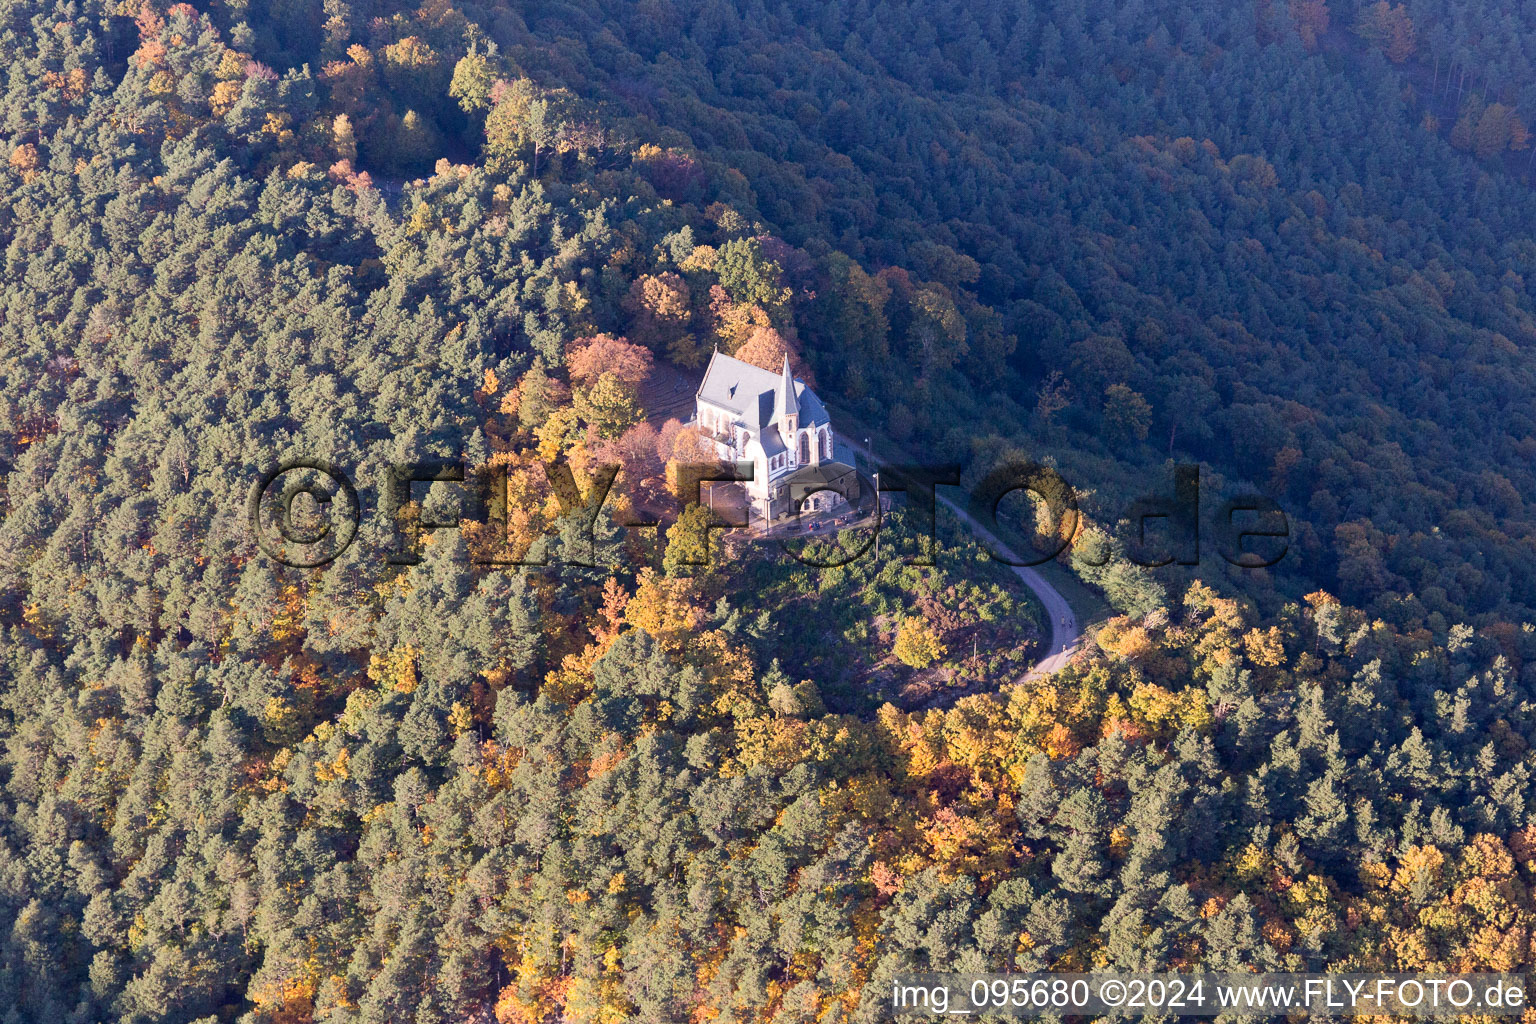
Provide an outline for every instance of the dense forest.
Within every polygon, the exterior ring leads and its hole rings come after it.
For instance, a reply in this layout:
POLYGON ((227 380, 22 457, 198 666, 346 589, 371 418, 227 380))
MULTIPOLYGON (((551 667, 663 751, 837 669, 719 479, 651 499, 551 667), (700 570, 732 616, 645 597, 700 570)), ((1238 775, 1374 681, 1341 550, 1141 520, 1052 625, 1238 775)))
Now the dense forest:
MULTIPOLYGON (((1536 731, 1536 560, 1531 555, 1533 268, 1526 17, 1443 3, 1038 4, 489 3, 0 0, 0 232, 6 268, 0 350, 0 1022, 217 1022, 876 1021, 898 970, 1526 970, 1536 927, 1536 824, 1529 798, 1536 731), (642 399, 660 365, 694 372, 715 348, 771 369, 787 358, 838 409, 907 449, 979 471, 1012 457, 1048 460, 1082 490, 1086 525, 1062 563, 1112 609, 1067 669, 1021 680, 1047 624, 1030 593, 950 520, 929 566, 908 509, 895 512, 880 556, 821 570, 769 547, 723 550, 689 479, 700 437, 642 399), (1131 564, 1116 515, 1130 496, 1167 487, 1169 461, 1202 461, 1214 487, 1270 493, 1292 516, 1292 554, 1270 572, 1202 565, 1174 573, 1131 564), (503 530, 473 523, 471 485, 419 484, 328 564, 284 567, 257 543, 247 499, 266 467, 296 457, 347 466, 367 509, 390 506, 389 467, 461 459, 491 490, 503 530)), ((337 524, 347 502, 305 503, 302 519, 337 524)))
POLYGON ((846 317, 826 320, 810 352, 820 373, 899 434, 962 460, 996 443, 1055 458, 1074 484, 1109 495, 1104 514, 1166 483, 1164 460, 1203 461, 1216 473, 1281 499, 1298 532, 1278 587, 1294 600, 1319 583, 1405 628, 1528 613, 1536 602, 1536 565, 1528 552, 1531 424, 1521 400, 1536 382, 1530 359, 1533 302, 1529 123, 1536 115, 1524 53, 1536 52, 1536 30, 1517 13, 1430 0, 1387 8, 1343 2, 967 4, 963 3, 607 4, 521 4, 490 23, 509 53, 540 80, 582 92, 747 176, 759 214, 796 244, 826 245, 865 262, 890 287, 889 332, 846 317), (944 294, 966 321, 928 328, 911 331, 902 298, 944 294))

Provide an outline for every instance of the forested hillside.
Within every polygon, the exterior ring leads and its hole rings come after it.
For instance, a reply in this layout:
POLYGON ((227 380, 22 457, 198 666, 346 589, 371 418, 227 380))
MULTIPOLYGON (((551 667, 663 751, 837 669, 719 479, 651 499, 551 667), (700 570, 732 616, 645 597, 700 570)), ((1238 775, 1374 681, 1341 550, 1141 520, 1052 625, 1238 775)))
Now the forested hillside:
MULTIPOLYGON (((0 0, 0 233, 6 269, 0 343, 0 1022, 877 1021, 895 971, 1157 969, 1522 970, 1531 963, 1536 836, 1530 801, 1536 670, 1527 522, 1531 195, 1502 153, 1465 153, 1420 123, 1397 70, 1440 52, 1391 35, 1363 68, 1332 59, 1318 8, 1034 7, 422 4, 0 0), (879 557, 823 572, 762 548, 714 560, 685 467, 701 459, 698 435, 640 400, 659 362, 695 370, 715 347, 771 369, 787 358, 826 395, 935 459, 1049 455, 1089 493, 1090 522, 1071 565, 1119 611, 1062 673, 1015 683, 1047 624, 1015 580, 948 525, 932 567, 900 512, 879 557), (1294 557, 1273 574, 1156 575, 1128 563, 1112 534, 1119 499, 1163 485, 1170 453, 1280 497, 1298 526, 1294 557), (323 567, 284 567, 257 545, 247 499, 265 468, 297 456, 346 467, 367 509, 356 543, 323 567), (387 516, 389 465, 454 459, 503 486, 497 530, 433 528, 473 504, 446 482, 416 489, 387 516), (621 466, 614 493, 589 520, 602 466, 621 466)), ((1444 60, 1464 69, 1483 42, 1448 27, 1444 60)), ((1491 103, 1524 104, 1483 59, 1491 103)))
POLYGON ((1434 0, 1395 6, 1310 2, 1207 5, 1156 3, 675 3, 588 3, 517 5, 490 24, 520 65, 671 132, 747 175, 761 215, 794 242, 821 241, 881 269, 898 307, 909 280, 988 309, 936 346, 893 309, 891 363, 882 334, 837 325, 812 348, 819 370, 899 433, 963 458, 993 435, 1034 455, 1053 454, 1078 486, 1109 492, 1108 511, 1165 483, 1164 459, 1197 460, 1279 498, 1300 531, 1281 585, 1292 598, 1319 582, 1403 625, 1528 612, 1536 601, 1536 565, 1529 551, 1532 423, 1523 408, 1533 383, 1531 196, 1528 126, 1536 111, 1523 69, 1536 41, 1520 14, 1434 0))

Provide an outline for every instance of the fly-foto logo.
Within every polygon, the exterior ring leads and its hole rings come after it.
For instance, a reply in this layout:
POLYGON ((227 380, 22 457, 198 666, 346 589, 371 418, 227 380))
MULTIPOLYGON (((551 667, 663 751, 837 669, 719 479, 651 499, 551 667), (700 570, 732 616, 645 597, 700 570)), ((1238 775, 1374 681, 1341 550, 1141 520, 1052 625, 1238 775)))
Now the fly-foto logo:
MULTIPOLYGON (((470 560, 478 565, 511 568, 549 565, 548 559, 512 550, 509 527, 515 515, 506 467, 473 472, 463 462, 431 461, 389 465, 381 474, 376 491, 381 555, 390 564, 419 564, 423 534, 441 529, 473 532, 470 560), (439 518, 413 496, 416 486, 451 485, 459 491, 460 511, 439 518)), ((1255 493, 1225 499, 1209 516, 1202 514, 1200 466, 1174 465, 1171 495, 1151 495, 1134 502, 1119 520, 1126 559, 1144 567, 1199 564, 1203 539, 1210 539, 1223 560, 1242 568, 1266 568, 1279 563, 1289 548, 1289 521, 1277 502, 1255 493)), ((364 517, 364 496, 345 471, 327 459, 290 458, 262 473, 250 492, 247 517, 259 548, 278 563, 295 568, 316 568, 332 562, 358 541, 364 517)), ((1024 558, 986 544, 990 557, 1015 566, 1038 565, 1064 554, 1081 534, 1077 492, 1051 467, 1017 460, 994 468, 964 494, 967 513, 989 531, 999 530, 999 511, 1010 496, 1027 494, 1047 528, 1034 533, 1052 540, 1024 558)), ((963 475, 958 465, 883 465, 872 475, 882 500, 868 502, 872 512, 847 529, 836 554, 799 549, 781 534, 774 537, 788 554, 813 567, 841 566, 869 553, 883 526, 884 494, 902 494, 920 542, 917 564, 933 564, 939 501, 954 504, 939 488, 960 488, 963 475)), ((616 465, 599 465, 583 485, 568 463, 550 461, 543 470, 562 517, 575 526, 576 543, 565 548, 566 564, 594 566, 588 555, 597 550, 595 531, 621 469, 616 465)), ((674 467, 683 492, 702 507, 704 484, 752 482, 752 462, 687 464, 674 467)), ((811 476, 786 482, 792 510, 799 517, 826 488, 811 476)), ((748 529, 748 522, 732 522, 715 513, 712 504, 705 532, 748 529)), ((627 529, 658 528, 660 521, 629 520, 616 524, 627 529)))

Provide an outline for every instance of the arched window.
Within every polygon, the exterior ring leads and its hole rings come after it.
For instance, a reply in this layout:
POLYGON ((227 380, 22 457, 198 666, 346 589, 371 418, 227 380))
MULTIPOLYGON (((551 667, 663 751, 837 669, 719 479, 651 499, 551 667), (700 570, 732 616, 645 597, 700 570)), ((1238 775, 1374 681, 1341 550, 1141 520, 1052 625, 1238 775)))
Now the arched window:
POLYGON ((800 449, 799 462, 806 463, 810 461, 810 455, 809 436, 808 432, 802 432, 800 436, 800 449))

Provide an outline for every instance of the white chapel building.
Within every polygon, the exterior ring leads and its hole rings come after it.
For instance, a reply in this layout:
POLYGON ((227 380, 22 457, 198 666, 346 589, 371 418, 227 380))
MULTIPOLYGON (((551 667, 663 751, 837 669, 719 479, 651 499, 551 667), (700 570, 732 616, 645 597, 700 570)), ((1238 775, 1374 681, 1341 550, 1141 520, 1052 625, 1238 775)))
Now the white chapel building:
POLYGON ((857 497, 857 477, 852 450, 837 443, 827 411, 815 393, 791 374, 787 354, 779 374, 715 351, 696 395, 696 412, 692 423, 715 446, 718 457, 725 461, 751 461, 754 480, 743 485, 753 513, 769 521, 797 512, 796 505, 805 510, 827 509, 857 497))

